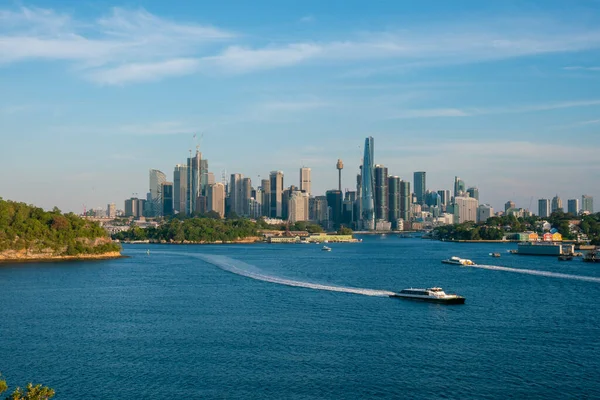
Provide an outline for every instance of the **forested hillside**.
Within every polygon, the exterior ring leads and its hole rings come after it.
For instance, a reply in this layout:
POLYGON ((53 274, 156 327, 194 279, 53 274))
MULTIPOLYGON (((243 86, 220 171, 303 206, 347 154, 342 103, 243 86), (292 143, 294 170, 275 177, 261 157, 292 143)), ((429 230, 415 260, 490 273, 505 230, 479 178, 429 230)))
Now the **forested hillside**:
POLYGON ((16 251, 28 254, 43 254, 55 256, 72 256, 96 254, 101 254, 120 251, 120 246, 112 242, 106 233, 97 223, 85 220, 71 213, 63 214, 56 208, 49 212, 37 207, 22 203, 4 200, 0 197, 0 252, 16 251))

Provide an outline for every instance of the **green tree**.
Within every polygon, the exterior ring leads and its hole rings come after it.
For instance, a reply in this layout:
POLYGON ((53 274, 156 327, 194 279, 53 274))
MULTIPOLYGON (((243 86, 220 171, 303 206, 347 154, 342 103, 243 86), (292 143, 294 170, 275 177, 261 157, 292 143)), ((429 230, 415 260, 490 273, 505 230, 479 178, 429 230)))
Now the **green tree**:
MULTIPOLYGON (((6 400, 47 400, 55 396, 55 391, 48 387, 43 386, 39 384, 34 386, 31 382, 27 386, 25 391, 18 386, 10 395, 6 397, 6 400)), ((7 390, 8 386, 5 380, 1 379, 0 375, 0 395, 7 390)))
POLYGON ((350 235, 353 233, 352 229, 348 228, 349 227, 341 226, 337 233, 339 235, 350 235))

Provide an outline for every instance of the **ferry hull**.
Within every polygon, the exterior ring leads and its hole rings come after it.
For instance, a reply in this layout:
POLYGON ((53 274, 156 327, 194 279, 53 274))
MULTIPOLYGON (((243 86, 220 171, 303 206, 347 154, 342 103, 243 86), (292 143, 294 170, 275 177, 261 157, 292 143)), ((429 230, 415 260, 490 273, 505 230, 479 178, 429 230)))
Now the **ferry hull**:
POLYGON ((426 302, 441 304, 455 305, 460 304, 464 304, 466 299, 463 297, 457 297, 446 299, 423 298, 410 297, 398 295, 399 294, 390 295, 391 298, 397 298, 407 300, 426 302))

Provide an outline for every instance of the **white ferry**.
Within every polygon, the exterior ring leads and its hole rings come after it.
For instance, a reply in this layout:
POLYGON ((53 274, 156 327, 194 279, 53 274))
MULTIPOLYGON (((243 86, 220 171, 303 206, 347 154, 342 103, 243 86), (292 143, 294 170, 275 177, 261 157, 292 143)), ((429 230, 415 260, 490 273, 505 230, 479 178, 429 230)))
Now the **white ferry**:
POLYGON ((448 304, 465 304, 465 298, 454 294, 446 294, 440 287, 433 287, 435 288, 421 289, 417 289, 411 288, 402 290, 401 292, 390 295, 390 297, 429 302, 448 304))
POLYGON ((459 257, 454 256, 449 259, 443 260, 442 259, 442 263, 447 264, 449 264, 467 266, 475 265, 475 264, 472 260, 459 258, 459 257))

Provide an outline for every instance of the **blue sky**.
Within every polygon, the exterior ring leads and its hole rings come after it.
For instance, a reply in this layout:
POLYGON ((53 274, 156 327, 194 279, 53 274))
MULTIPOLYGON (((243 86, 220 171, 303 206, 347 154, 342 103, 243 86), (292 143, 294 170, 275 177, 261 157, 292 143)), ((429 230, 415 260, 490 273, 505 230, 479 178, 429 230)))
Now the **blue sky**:
POLYGON ((303 165, 313 168, 313 188, 318 194, 337 186, 336 160, 342 158, 345 164, 343 187, 353 189, 365 136, 375 137, 375 162, 388 166, 390 173, 412 181, 413 171, 426 170, 428 189, 451 189, 455 174, 480 189, 481 200, 499 208, 510 198, 520 206, 536 208, 538 198, 560 195, 564 200, 590 193, 600 201, 600 1, 385 1, 369 2, 347 1, 166 2, 48 1, 0 1, 0 197, 76 212, 114 202, 121 208, 126 197, 148 191, 148 169, 161 169, 172 179, 173 165, 183 162, 194 145, 192 134, 204 132, 200 147, 215 175, 238 173, 251 177, 255 184, 272 170, 284 170, 286 185, 298 184, 298 169, 303 165))

